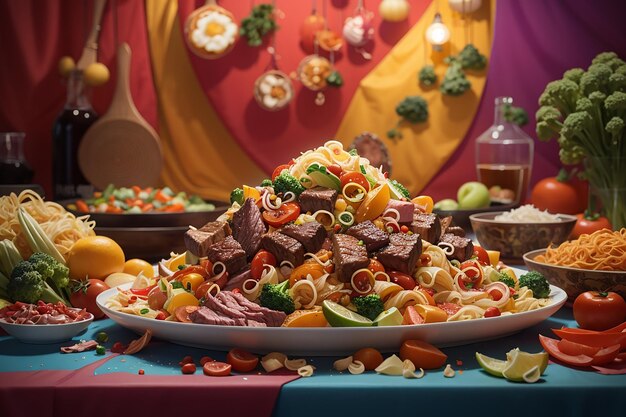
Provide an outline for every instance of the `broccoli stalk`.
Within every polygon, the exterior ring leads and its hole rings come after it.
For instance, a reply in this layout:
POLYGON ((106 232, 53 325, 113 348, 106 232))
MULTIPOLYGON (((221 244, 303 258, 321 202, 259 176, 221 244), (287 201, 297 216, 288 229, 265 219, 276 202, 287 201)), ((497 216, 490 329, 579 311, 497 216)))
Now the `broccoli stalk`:
POLYGON ((357 313, 372 320, 374 320, 378 315, 384 311, 384 306, 383 302, 381 298, 378 294, 370 294, 363 297, 355 297, 352 302, 355 306, 357 310, 357 313))
POLYGON ((305 189, 301 184, 298 179, 293 176, 285 169, 274 179, 274 190, 276 194, 280 193, 284 193, 289 191, 295 193, 296 197, 300 195, 305 189))
POLYGON ((520 276, 518 283, 520 288, 522 287, 526 287, 532 291, 535 298, 547 298, 550 293, 550 287, 548 282, 544 276, 540 273, 536 271, 532 271, 520 276))
POLYGON ((33 304, 40 300, 50 303, 54 303, 61 302, 67 305, 71 305, 67 301, 54 291, 38 271, 37 271, 32 263, 28 261, 21 261, 13 270, 7 288, 7 292, 10 298, 14 301, 20 301, 33 304))
POLYGON ((274 310, 285 312, 287 314, 292 314, 295 310, 295 304, 288 292, 289 280, 286 280, 279 284, 265 284, 263 287, 259 298, 261 306, 274 310))

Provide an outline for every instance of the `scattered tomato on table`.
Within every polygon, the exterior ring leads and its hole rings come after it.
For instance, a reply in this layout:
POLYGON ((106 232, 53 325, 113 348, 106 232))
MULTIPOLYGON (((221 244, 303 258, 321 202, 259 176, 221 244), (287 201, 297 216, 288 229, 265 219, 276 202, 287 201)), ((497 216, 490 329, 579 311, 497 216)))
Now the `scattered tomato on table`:
POLYGON ((603 217, 596 213, 591 214, 588 210, 583 213, 576 214, 577 221, 572 232, 570 236, 571 239, 576 239, 583 234, 590 234, 598 230, 607 229, 611 229, 612 227, 609 221, 606 217, 603 217))
POLYGON ((606 330, 618 325, 626 320, 626 301, 618 294, 614 292, 609 292, 587 291, 579 295, 575 300, 573 306, 573 312, 574 318, 581 328, 589 330, 606 330))
POLYGON ((99 294, 109 289, 109 286, 99 279, 85 279, 87 280, 73 281, 74 285, 70 297, 70 301, 73 306, 79 308, 85 308, 89 313, 93 314, 95 319, 101 318, 105 315, 96 303, 96 299, 99 294))

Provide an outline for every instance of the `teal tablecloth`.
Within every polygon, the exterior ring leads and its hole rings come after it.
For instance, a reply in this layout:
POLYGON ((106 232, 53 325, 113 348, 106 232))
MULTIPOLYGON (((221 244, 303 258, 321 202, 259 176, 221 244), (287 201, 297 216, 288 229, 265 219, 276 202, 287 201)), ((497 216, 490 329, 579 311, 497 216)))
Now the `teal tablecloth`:
MULTIPOLYGON (((506 352, 516 347, 529 352, 542 351, 537 337, 539 333, 554 337, 549 329, 575 325, 570 308, 564 307, 552 317, 539 325, 505 338, 443 349, 457 373, 454 378, 444 378, 442 370, 428 371, 425 377, 419 380, 380 375, 370 372, 357 376, 332 370, 332 363, 336 358, 306 358, 317 368, 314 377, 297 379, 283 386, 274 409, 274 416, 317 417, 331 415, 352 416, 497 415, 509 417, 518 416, 622 416, 626 415, 626 375, 601 375, 591 371, 573 369, 551 363, 541 381, 534 384, 514 383, 488 375, 480 369, 474 357, 476 351, 495 357, 504 358, 506 352)), ((0 336, 0 379, 5 372, 36 370, 76 370, 103 358, 92 352, 63 355, 59 353, 59 347, 69 343, 52 345, 33 345, 23 344, 7 336, 0 336)), ((156 340, 144 351, 132 356, 117 356, 95 369, 95 375, 119 372, 127 372, 136 375, 141 368, 148 375, 181 375, 178 363, 184 355, 193 355, 197 360, 203 355, 208 354, 219 360, 224 360, 225 352, 210 352, 156 340)), ((102 320, 92 324, 86 332, 76 338, 93 338, 100 330, 109 333, 108 348, 115 340, 129 341, 137 336, 108 320, 102 320)))

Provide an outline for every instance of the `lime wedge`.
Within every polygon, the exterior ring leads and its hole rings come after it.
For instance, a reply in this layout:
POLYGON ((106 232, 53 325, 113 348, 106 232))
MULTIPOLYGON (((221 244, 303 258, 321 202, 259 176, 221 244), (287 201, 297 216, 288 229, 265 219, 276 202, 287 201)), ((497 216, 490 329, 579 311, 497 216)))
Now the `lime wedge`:
POLYGON ((507 362, 497 359, 489 357, 480 353, 476 352, 475 356, 480 366, 488 373, 495 376, 499 377, 503 377, 503 370, 507 367, 507 362))
POLYGON ((535 366, 530 369, 530 370, 523 374, 523 380, 528 383, 532 383, 536 382, 540 379, 541 375, 541 372, 539 366, 535 366))
POLYGON ((519 382, 524 381, 524 375, 530 372, 534 366, 538 368, 539 376, 544 373, 547 367, 549 355, 545 352, 532 354, 515 349, 507 353, 507 361, 508 365, 503 369, 502 373, 504 377, 510 380, 519 382))
POLYGON ((395 307, 391 307, 391 308, 380 313, 374 320, 374 325, 381 326, 396 326, 401 325, 403 321, 403 317, 399 310, 395 307))
POLYGON ((367 318, 360 315, 334 302, 328 300, 324 300, 322 306, 324 315, 329 324, 333 327, 368 327, 373 325, 373 322, 367 318))

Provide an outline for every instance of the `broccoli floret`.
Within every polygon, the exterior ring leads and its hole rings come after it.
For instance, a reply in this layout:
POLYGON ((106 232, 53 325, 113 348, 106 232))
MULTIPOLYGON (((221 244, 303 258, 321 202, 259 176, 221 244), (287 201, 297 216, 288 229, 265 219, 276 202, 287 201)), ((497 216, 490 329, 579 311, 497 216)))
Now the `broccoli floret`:
POLYGON ((606 98, 604 102, 606 109, 607 113, 612 117, 619 117, 626 120, 626 93, 620 91, 616 91, 611 94, 606 98))
POLYGON ((407 96, 396 108, 396 114, 405 120, 411 123, 418 123, 426 121, 428 117, 428 104, 421 96, 407 96))
POLYGON ((528 123, 528 116, 524 108, 520 107, 512 106, 507 104, 504 108, 504 118, 508 121, 517 125, 521 127, 528 123))
POLYGON ((499 271, 497 277, 498 280, 506 285, 511 288, 515 288, 515 282, 513 278, 505 272, 499 271))
POLYGON ((426 65, 420 69, 418 75, 418 79, 421 84, 427 87, 433 86, 437 81, 437 76, 434 69, 433 65, 426 65))
POLYGON ((567 70, 563 75, 563 79, 567 79, 572 81, 576 83, 579 83, 582 76, 584 74, 584 70, 580 68, 572 68, 574 69, 567 70))
POLYGON ((344 82, 344 81, 341 75, 338 71, 333 71, 326 79, 327 84, 332 87, 336 87, 337 88, 343 86, 344 82))
POLYGON ((599 54, 592 60, 592 64, 605 64, 609 66, 613 71, 617 70, 618 68, 626 65, 626 64, 623 60, 619 58, 615 52, 604 52, 599 54))
POLYGON ((298 179, 293 176, 289 174, 288 170, 283 170, 274 180, 273 184, 275 193, 284 193, 289 191, 294 193, 298 197, 305 189, 301 184, 298 179))
POLYGON ((355 297, 352 302, 357 309, 357 313, 372 320, 374 320, 378 315, 384 311, 384 304, 381 298, 378 294, 370 294, 363 297, 355 297))
POLYGON ((609 78, 609 89, 612 91, 619 91, 623 92, 626 91, 626 74, 620 73, 613 73, 609 78))
POLYGON ((458 62, 452 62, 445 74, 440 89, 441 92, 446 95, 457 96, 461 95, 471 88, 471 83, 466 78, 461 66, 458 62))
POLYGON ((395 179, 389 181, 389 185, 393 186, 401 195, 408 199, 410 199, 410 193, 407 188, 396 180, 395 179))
POLYGON ((548 282, 544 276, 540 273, 536 271, 532 271, 520 276, 519 281, 519 287, 526 287, 532 291, 534 297, 539 298, 547 298, 550 293, 550 287, 548 282))
POLYGON ((599 63, 597 64, 592 64, 586 73, 581 76, 580 83, 580 87, 583 94, 588 95, 595 91, 608 92, 609 78, 611 76, 612 72, 611 68, 605 64, 599 63))
POLYGON ((265 284, 263 287, 259 298, 261 307, 262 306, 273 310, 282 311, 287 314, 292 314, 295 310, 295 304, 288 292, 289 280, 286 280, 279 284, 265 284))
POLYGON ((60 297, 47 283, 41 275, 29 261, 21 261, 13 270, 7 288, 7 292, 10 298, 14 301, 20 301, 33 304, 40 300, 51 303, 61 302, 68 305, 67 301, 60 297))
POLYGON ((567 79, 553 81, 548 83, 544 91, 539 98, 539 104, 542 106, 552 106, 558 109, 563 114, 567 114, 573 112, 576 106, 576 102, 580 96, 579 87, 577 83, 568 79, 567 79))
POLYGON ((265 179, 261 182, 260 186, 262 187, 273 186, 273 184, 272 180, 268 179, 265 179))
POLYGON ((605 127, 606 131, 611 135, 612 143, 613 145, 617 145, 624 131, 625 124, 624 120, 618 117, 613 117, 607 123, 605 127))
POLYGON ((69 268, 59 262, 49 254, 39 252, 32 254, 28 261, 28 262, 32 264, 37 272, 39 272, 42 277, 61 297, 65 299, 69 298, 69 285, 70 281, 69 276, 69 268))
POLYGON ((231 192, 230 197, 230 202, 231 204, 235 202, 240 203, 238 204, 243 205, 244 201, 244 194, 243 189, 239 188, 236 188, 231 192))
POLYGON ((460 52, 456 58, 456 59, 460 64, 463 69, 469 69, 480 70, 484 69, 487 63, 487 58, 479 52, 477 48, 472 44, 467 44, 460 52))

